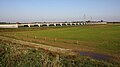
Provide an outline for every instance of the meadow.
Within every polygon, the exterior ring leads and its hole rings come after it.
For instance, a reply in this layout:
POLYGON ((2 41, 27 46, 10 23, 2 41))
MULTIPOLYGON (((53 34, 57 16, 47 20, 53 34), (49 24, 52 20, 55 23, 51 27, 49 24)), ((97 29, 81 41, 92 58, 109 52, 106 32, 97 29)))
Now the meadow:
POLYGON ((120 55, 120 25, 86 25, 82 26, 78 26, 56 27, 49 27, 33 28, 26 28, 10 29, 0 29, 0 36, 2 36, 12 38, 19 40, 21 40, 35 43, 40 44, 52 46, 57 47, 71 49, 74 51, 81 52, 86 52, 100 54, 111 56, 115 58, 116 59, 112 59, 114 63, 114 61, 115 61, 119 63, 120 55))

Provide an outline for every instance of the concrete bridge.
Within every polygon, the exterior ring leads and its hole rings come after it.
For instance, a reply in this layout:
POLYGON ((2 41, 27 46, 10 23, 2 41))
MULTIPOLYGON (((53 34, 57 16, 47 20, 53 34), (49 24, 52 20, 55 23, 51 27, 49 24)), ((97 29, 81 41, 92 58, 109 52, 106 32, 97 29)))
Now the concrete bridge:
POLYGON ((0 28, 18 28, 18 24, 0 24, 0 28))
POLYGON ((84 22, 73 22, 75 23, 71 22, 67 22, 69 23, 63 22, 42 22, 40 23, 26 23, 18 24, 18 28, 21 27, 43 27, 47 26, 45 27, 56 26, 70 26, 83 25, 88 24, 84 22))
POLYGON ((28 28, 35 27, 44 27, 57 26, 72 26, 83 25, 87 25, 85 24, 90 25, 96 24, 94 25, 99 24, 107 24, 107 22, 34 22, 32 23, 24 23, 10 24, 0 24, 0 28, 15 28, 28 27, 28 28))

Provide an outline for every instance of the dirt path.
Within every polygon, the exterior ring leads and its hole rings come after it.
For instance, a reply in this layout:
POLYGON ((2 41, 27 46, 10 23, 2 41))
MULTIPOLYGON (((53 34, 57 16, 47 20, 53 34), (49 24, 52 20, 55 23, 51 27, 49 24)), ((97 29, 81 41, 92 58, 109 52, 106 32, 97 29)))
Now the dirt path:
POLYGON ((31 42, 24 41, 11 38, 2 36, 0 36, 0 39, 3 40, 7 41, 18 44, 22 44, 21 45, 33 48, 37 49, 35 50, 41 49, 48 50, 48 51, 60 53, 69 55, 73 55, 77 54, 70 49, 68 49, 56 47, 46 45, 40 44, 35 43, 31 42))

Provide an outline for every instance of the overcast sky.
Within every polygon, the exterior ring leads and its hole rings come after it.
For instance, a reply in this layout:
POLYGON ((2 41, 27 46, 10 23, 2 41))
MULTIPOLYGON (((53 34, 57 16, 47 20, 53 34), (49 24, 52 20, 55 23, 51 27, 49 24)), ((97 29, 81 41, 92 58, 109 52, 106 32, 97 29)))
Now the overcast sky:
POLYGON ((13 22, 17 22, 17 21, 21 22, 25 22, 42 21, 79 21, 84 19, 84 13, 86 16, 86 20, 90 20, 92 16, 92 20, 97 20, 114 21, 120 21, 120 0, 0 0, 0 21, 13 22))

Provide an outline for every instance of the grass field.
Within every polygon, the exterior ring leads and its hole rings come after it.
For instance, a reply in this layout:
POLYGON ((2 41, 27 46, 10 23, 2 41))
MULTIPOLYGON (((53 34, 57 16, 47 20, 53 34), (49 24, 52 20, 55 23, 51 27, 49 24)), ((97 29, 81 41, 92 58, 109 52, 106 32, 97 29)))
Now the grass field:
POLYGON ((81 26, 65 27, 50 27, 34 28, 26 28, 10 29, 0 29, 0 36, 3 36, 12 38, 25 41, 32 42, 40 44, 53 46, 58 47, 72 49, 76 51, 85 52, 89 52, 102 54, 109 55, 115 57, 120 58, 120 25, 84 25, 86 26, 81 26))

